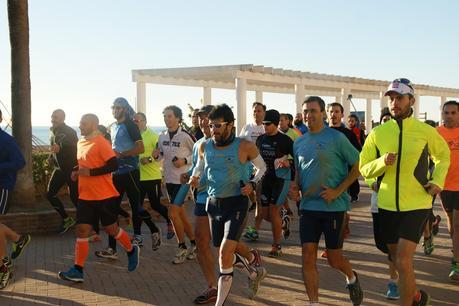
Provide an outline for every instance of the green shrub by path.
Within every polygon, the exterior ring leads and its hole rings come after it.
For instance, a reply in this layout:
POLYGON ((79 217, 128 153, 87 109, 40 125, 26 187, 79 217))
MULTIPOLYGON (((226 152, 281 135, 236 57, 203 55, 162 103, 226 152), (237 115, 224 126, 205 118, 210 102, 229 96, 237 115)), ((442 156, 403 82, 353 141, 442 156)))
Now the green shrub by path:
POLYGON ((46 198, 46 191, 49 180, 53 170, 53 167, 49 164, 48 159, 50 155, 47 153, 40 151, 33 151, 32 156, 32 163, 33 163, 32 167, 33 179, 35 186, 35 190, 38 197, 42 198, 46 198))

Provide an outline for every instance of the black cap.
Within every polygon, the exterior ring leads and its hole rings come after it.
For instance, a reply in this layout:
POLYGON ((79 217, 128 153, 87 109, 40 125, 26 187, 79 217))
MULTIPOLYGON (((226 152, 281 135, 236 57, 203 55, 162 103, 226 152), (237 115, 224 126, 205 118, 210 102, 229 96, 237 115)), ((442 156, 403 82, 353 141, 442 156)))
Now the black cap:
POLYGON ((214 106, 212 105, 205 105, 203 106, 198 110, 197 115, 204 113, 209 114, 214 108, 214 106))
POLYGON ((278 125, 280 120, 280 115, 278 111, 273 109, 266 111, 265 116, 263 122, 264 124, 268 123, 272 123, 273 124, 278 125))

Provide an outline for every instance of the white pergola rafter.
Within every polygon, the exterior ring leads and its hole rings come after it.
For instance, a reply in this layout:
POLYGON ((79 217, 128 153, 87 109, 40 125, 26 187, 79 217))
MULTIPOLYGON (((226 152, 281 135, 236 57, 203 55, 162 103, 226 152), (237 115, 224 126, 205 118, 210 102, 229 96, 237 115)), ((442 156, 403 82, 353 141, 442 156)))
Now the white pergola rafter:
MULTIPOLYGON (((136 106, 138 111, 146 112, 146 84, 158 84, 180 86, 203 87, 203 104, 211 104, 211 88, 231 89, 236 91, 237 107, 236 111, 238 132, 246 122, 246 112, 247 108, 246 91, 255 91, 257 100, 262 101, 264 92, 290 94, 295 95, 291 102, 296 104, 296 111, 301 110, 301 105, 306 95, 330 96, 335 97, 336 101, 343 104, 345 117, 350 114, 350 102, 347 98, 350 93, 355 98, 366 99, 366 113, 365 124, 371 130, 371 110, 372 100, 380 100, 380 107, 386 103, 383 94, 387 87, 388 81, 306 72, 287 70, 250 64, 238 65, 195 67, 159 69, 141 69, 132 71, 132 80, 137 83, 137 99, 136 106)), ((459 98, 459 89, 430 86, 431 85, 414 84, 417 100, 420 101, 420 96, 429 96, 440 97, 440 105, 443 105, 447 98, 459 98)), ((415 116, 419 116, 419 103, 415 103, 415 116)))

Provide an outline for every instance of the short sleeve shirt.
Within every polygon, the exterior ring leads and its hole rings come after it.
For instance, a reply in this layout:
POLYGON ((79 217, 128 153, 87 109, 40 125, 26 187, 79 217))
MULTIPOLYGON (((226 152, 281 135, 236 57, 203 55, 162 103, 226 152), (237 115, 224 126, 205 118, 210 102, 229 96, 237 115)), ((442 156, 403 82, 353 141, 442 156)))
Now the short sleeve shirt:
POLYGON ((451 129, 447 128, 443 126, 439 126, 437 130, 447 143, 449 147, 450 151, 450 164, 446 178, 444 188, 444 190, 453 191, 459 191, 459 127, 451 129))
MULTIPOLYGON (((161 175, 160 163, 153 159, 151 163, 143 164, 140 163, 140 181, 155 180, 161 180, 161 175)), ((157 149, 158 138, 159 140, 159 135, 155 133, 148 128, 142 132, 141 136, 144 144, 145 149, 143 153, 139 155, 140 158, 147 157, 151 157, 153 150, 157 149)))
MULTIPOLYGON (((98 135, 93 138, 89 139, 84 138, 79 141, 77 147, 77 158, 79 167, 91 169, 99 168, 105 165, 108 160, 116 156, 108 140, 101 135, 98 135)), ((119 194, 113 184, 111 173, 95 176, 79 176, 78 183, 79 199, 91 201, 103 200, 106 199, 119 196, 119 194)))
MULTIPOLYGON (((142 141, 142 138, 139 129, 132 120, 127 119, 120 123, 114 123, 111 127, 111 132, 112 146, 113 150, 117 152, 121 152, 128 151, 134 148, 137 141, 142 141)), ((118 158, 119 167, 115 174, 121 174, 130 172, 138 168, 138 156, 131 156, 127 157, 118 158)))
POLYGON ((345 211, 349 210, 349 197, 347 192, 343 192, 340 196, 330 203, 328 203, 319 195, 323 190, 323 186, 335 188, 342 183, 348 174, 348 168, 356 163, 359 159, 359 153, 342 133, 328 127, 324 127, 319 133, 307 133, 296 140, 293 147, 295 164, 298 172, 300 182, 300 187, 303 196, 300 205, 300 210, 329 211, 345 211))

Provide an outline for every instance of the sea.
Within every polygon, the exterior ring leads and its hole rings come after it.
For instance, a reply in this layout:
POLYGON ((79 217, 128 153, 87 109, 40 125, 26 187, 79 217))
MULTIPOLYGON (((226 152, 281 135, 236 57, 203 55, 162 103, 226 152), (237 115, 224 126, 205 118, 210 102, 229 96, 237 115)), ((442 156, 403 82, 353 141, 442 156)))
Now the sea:
MULTIPOLYGON (((34 126, 32 127, 33 143, 36 145, 49 145, 50 127, 48 126, 34 126)), ((160 126, 151 126, 150 129, 157 133, 159 133, 164 130, 166 129, 166 127, 160 126)), ((72 127, 77 133, 79 138, 81 137, 79 128, 77 127, 72 127)), ((11 128, 7 128, 6 131, 7 132, 11 134, 11 128)))

